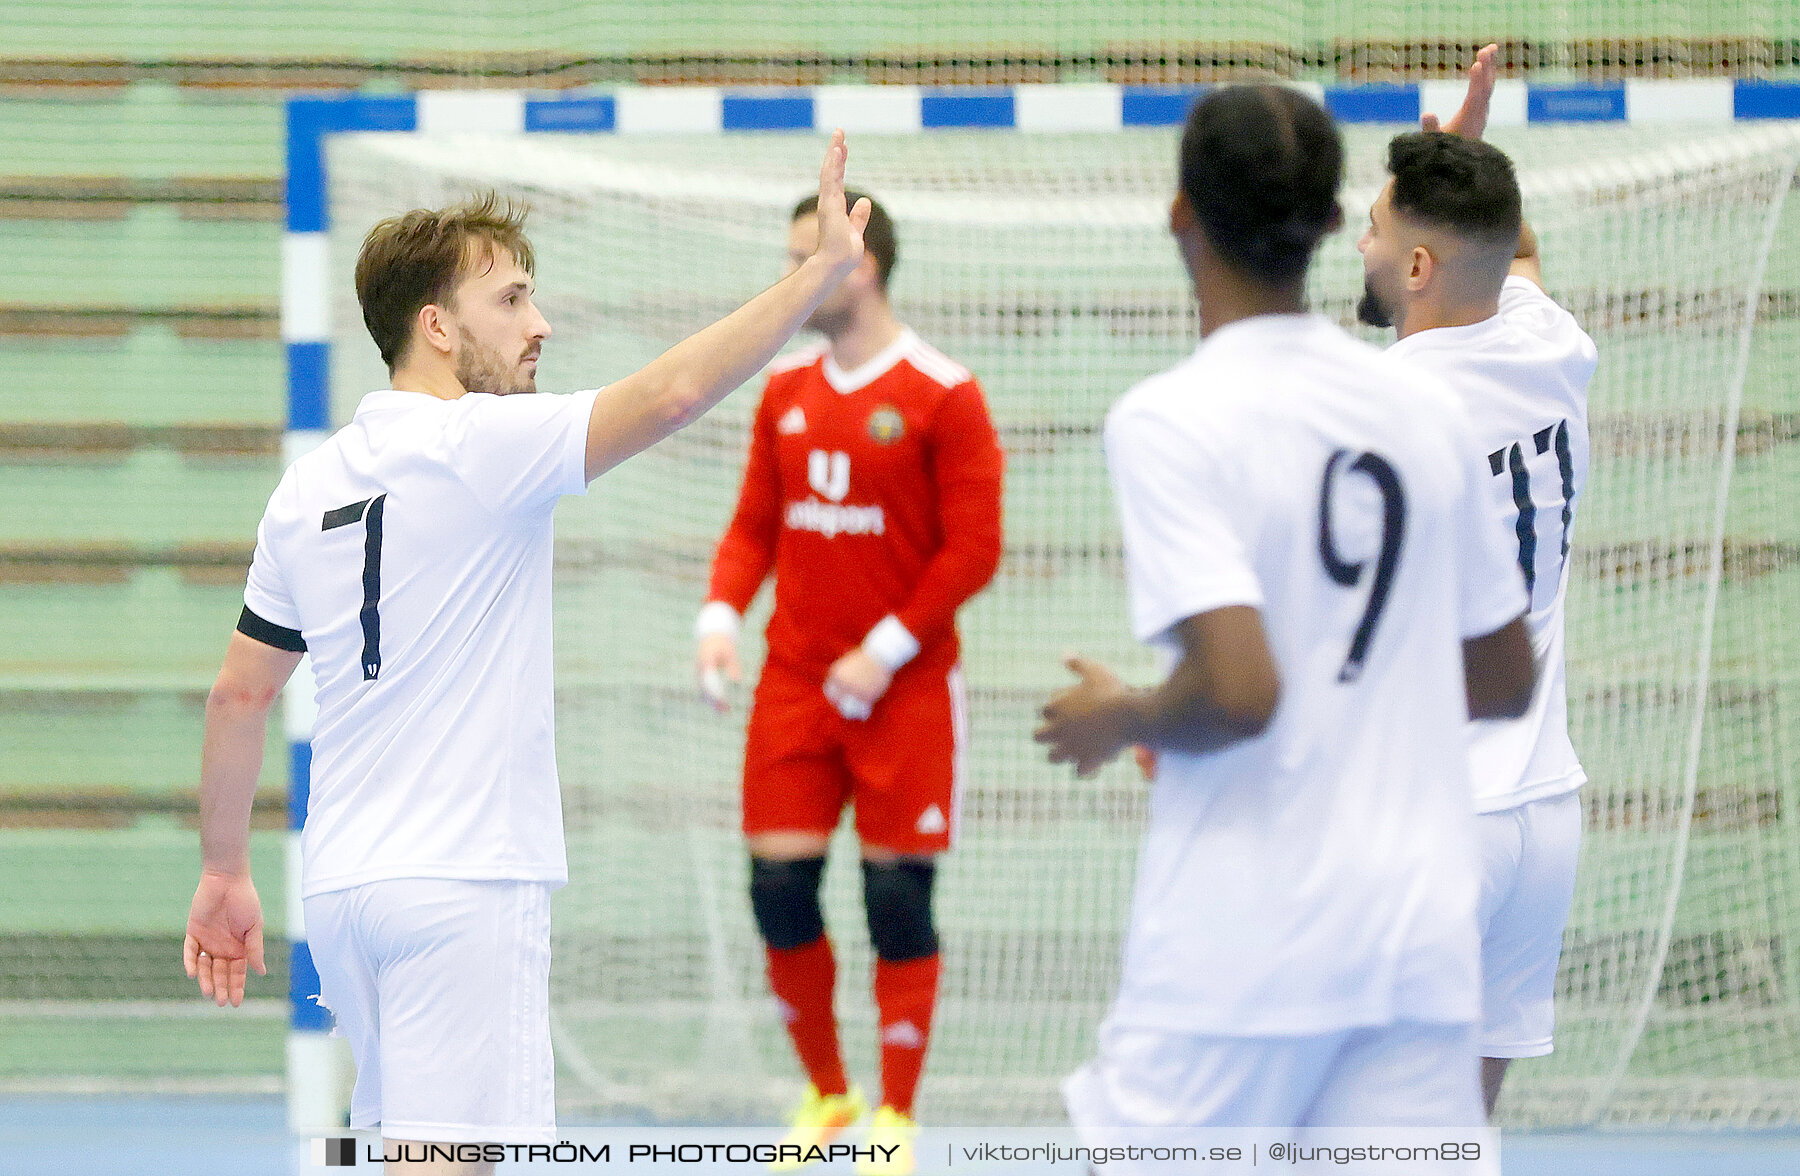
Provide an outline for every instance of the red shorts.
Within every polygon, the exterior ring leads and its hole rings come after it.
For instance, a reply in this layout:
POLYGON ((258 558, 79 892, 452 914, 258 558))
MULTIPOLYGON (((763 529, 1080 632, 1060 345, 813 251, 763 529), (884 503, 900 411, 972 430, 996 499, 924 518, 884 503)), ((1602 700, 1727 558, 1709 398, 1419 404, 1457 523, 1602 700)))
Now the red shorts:
POLYGON ((903 669, 865 721, 845 720, 824 696, 821 681, 772 665, 765 667, 755 693, 746 739, 742 827, 747 836, 780 831, 833 832, 847 803, 854 803, 856 828, 862 843, 909 855, 939 854, 953 843, 960 813, 967 719, 966 699, 960 665, 945 672, 924 667, 903 669))

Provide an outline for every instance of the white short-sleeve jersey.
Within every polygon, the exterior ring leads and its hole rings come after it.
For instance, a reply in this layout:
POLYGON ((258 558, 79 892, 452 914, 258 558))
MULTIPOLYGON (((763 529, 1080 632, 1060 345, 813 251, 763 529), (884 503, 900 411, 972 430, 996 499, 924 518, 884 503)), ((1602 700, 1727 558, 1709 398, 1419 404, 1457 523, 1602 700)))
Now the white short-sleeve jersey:
POLYGON ((1423 330, 1395 343, 1388 352, 1429 370, 1449 384, 1474 424, 1476 451, 1491 498, 1513 539, 1516 557, 1531 591, 1530 631, 1541 677, 1527 714, 1517 720, 1480 720, 1470 725, 1471 772, 1479 812, 1498 811, 1575 790, 1587 780, 1568 734, 1565 652, 1565 608, 1572 529, 1589 468, 1588 386, 1597 364, 1597 348, 1575 319, 1531 281, 1514 275, 1505 282, 1497 315, 1469 326, 1423 330))
POLYGON ((1172 624, 1232 604, 1259 608, 1281 679, 1281 698, 1266 732, 1213 754, 1162 754, 1141 855, 1115 1023, 1174 1031, 1242 1036, 1314 1034, 1402 1020, 1473 1022, 1480 1011, 1475 913, 1478 867, 1462 730, 1467 718, 1460 642, 1497 630, 1525 611, 1526 597, 1498 518, 1475 528, 1465 522, 1485 491, 1463 459, 1471 445, 1464 413, 1440 382, 1363 344, 1318 315, 1271 315, 1242 320, 1213 332, 1187 361, 1134 387, 1108 415, 1105 447, 1122 519, 1134 633, 1174 657, 1172 624))
POLYGON ((317 687, 310 798, 302 839, 304 896, 399 877, 567 881, 553 731, 552 625, 553 509, 559 496, 584 492, 586 435, 594 391, 567 396, 470 394, 453 401, 390 389, 365 396, 351 422, 291 465, 267 505, 247 586, 244 632, 277 645, 298 635, 310 654, 317 687))

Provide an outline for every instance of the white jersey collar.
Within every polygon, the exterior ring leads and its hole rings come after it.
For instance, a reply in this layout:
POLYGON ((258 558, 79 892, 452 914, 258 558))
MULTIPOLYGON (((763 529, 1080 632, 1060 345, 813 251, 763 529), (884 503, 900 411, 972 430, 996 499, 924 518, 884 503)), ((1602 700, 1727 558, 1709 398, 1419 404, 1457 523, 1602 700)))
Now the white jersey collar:
POLYGON ((1307 332, 1328 321, 1314 311, 1278 314, 1259 314, 1236 320, 1214 330, 1201 341, 1197 350, 1220 340, 1274 335, 1287 336, 1307 332))
POLYGON ((853 393, 868 385, 893 368, 906 353, 918 345, 918 338, 911 328, 904 326, 896 339, 873 357, 849 372, 843 371, 828 348, 824 359, 823 373, 830 386, 841 395, 853 393))
POLYGON ((1503 314, 1497 313, 1476 322, 1452 326, 1429 327, 1413 333, 1404 339, 1396 340, 1395 346, 1402 344, 1417 345, 1429 343, 1435 345, 1461 346, 1506 326, 1503 314))
POLYGON ((439 399, 427 393, 388 389, 368 392, 359 402, 353 416, 361 416, 366 413, 419 406, 428 401, 439 399))

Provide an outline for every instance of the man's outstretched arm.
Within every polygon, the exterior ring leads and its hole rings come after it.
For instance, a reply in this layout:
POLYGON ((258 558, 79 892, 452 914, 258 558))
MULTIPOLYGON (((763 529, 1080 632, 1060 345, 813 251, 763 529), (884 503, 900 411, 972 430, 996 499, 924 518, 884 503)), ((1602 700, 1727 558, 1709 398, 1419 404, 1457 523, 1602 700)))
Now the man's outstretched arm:
POLYGON ((201 993, 221 1006, 242 1004, 248 968, 264 973, 261 905, 250 876, 249 824, 256 783, 261 771, 268 715, 302 654, 272 647, 237 631, 232 636, 221 671, 207 699, 199 795, 203 870, 190 910, 184 941, 184 965, 188 976, 198 981, 201 993))
POLYGON ((844 179, 847 150, 842 131, 835 132, 822 165, 819 187, 819 247, 797 270, 726 317, 677 344, 641 370, 600 390, 591 413, 586 455, 586 475, 589 480, 694 421, 767 364, 863 256, 863 235, 872 207, 865 198, 850 210, 845 204, 844 179))

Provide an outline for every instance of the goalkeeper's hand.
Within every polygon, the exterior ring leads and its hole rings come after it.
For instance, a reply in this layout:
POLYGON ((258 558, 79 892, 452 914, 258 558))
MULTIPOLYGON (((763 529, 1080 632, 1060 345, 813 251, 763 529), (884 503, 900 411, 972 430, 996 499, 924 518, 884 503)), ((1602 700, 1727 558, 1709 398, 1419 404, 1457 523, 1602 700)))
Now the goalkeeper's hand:
POLYGON ((727 634, 713 633, 700 637, 696 667, 702 697, 720 714, 730 710, 729 684, 736 684, 742 681, 742 672, 735 640, 727 634))
POLYGON ((859 646, 842 656, 829 668, 823 687, 825 696, 842 716, 853 721, 862 721, 869 718, 875 705, 885 693, 892 681, 893 672, 859 646))

